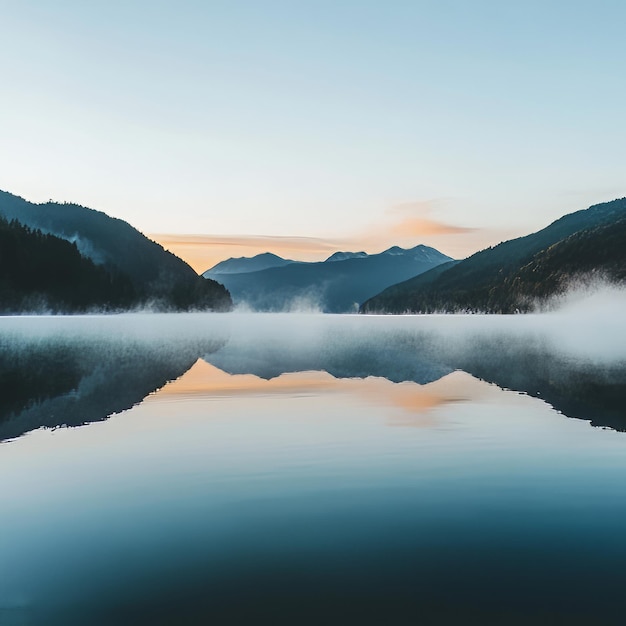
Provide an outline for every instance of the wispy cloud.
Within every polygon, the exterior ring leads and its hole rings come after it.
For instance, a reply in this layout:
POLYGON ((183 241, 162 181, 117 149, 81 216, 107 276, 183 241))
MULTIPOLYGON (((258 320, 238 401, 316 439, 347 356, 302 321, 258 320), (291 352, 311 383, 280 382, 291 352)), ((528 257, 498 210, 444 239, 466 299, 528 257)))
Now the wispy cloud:
POLYGON ((399 204, 388 208, 378 221, 368 224, 363 228, 343 237, 319 237, 252 235, 190 235, 154 234, 150 237, 185 260, 198 272, 203 272, 221 261, 231 257, 252 256, 264 252, 272 252, 286 258, 308 261, 321 261, 337 250, 352 251, 363 250, 370 253, 380 252, 393 245, 412 247, 419 244, 430 245, 455 258, 463 258, 487 246, 496 244, 520 233, 453 222, 440 217, 440 213, 445 213, 446 200, 423 200, 399 204))
POLYGON ((311 261, 322 260, 326 258, 341 246, 341 240, 308 237, 288 236, 221 235, 197 235, 153 234, 149 237, 185 260, 199 273, 203 272, 212 267, 219 262, 231 257, 251 256, 268 251, 283 257, 311 261))
POLYGON ((513 233, 486 227, 478 227, 464 223, 456 223, 444 217, 448 201, 444 199, 431 199, 407 202, 395 205, 386 210, 380 220, 367 226, 354 240, 369 248, 383 249, 392 245, 410 247, 420 244, 430 245, 455 258, 463 258, 487 246, 492 245, 518 233, 513 233))
POLYGON ((441 205, 443 201, 433 200, 427 200, 402 203, 391 207, 385 212, 385 219, 380 223, 371 226, 367 234, 371 237, 407 237, 414 238, 447 235, 464 235, 476 232, 477 228, 446 222, 433 216, 441 205))

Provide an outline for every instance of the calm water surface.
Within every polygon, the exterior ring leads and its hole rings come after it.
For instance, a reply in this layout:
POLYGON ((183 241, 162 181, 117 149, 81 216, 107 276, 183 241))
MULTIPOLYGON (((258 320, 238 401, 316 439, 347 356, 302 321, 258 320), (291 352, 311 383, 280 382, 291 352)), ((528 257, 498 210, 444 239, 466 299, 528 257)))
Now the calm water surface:
POLYGON ((596 312, 506 317, 369 317, 294 315, 137 315, 106 317, 0 319, 0 625, 79 624, 366 624, 622 624, 626 609, 626 414, 626 335, 621 315, 598 320, 596 312))

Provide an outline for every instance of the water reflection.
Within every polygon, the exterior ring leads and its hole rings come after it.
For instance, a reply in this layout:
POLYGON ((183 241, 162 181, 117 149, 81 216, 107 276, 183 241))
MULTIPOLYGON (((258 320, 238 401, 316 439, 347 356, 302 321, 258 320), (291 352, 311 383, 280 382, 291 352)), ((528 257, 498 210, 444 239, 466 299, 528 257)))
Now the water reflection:
POLYGON ((125 410, 140 402, 149 394, 185 373, 202 354, 208 354, 223 345, 224 341, 219 334, 208 336, 182 336, 144 335, 131 327, 124 333, 118 333, 120 326, 109 327, 105 320, 102 328, 89 327, 86 333, 77 322, 76 334, 66 327, 60 333, 58 326, 45 334, 27 332, 28 326, 19 333, 0 333, 0 440, 12 439, 40 427, 78 426, 103 420, 111 415, 125 410))
POLYGON ((397 383, 411 382, 423 385, 440 379, 457 370, 461 370, 479 379, 542 399, 567 416, 587 420, 596 426, 626 431, 626 352, 603 359, 584 350, 571 352, 563 349, 563 342, 556 342, 550 324, 558 324, 558 319, 549 318, 545 321, 538 316, 532 320, 519 320, 519 326, 499 327, 498 323, 481 324, 482 319, 445 320, 446 324, 433 324, 434 319, 391 320, 369 325, 328 324, 301 341, 294 341, 293 334, 269 332, 250 341, 248 336, 233 336, 224 348, 206 357, 207 361, 232 374, 251 374, 267 379, 298 371, 324 371, 339 379, 378 377, 397 383))
POLYGON ((458 371, 447 375, 436 381, 422 385, 409 382, 394 383, 384 378, 370 377, 363 379, 351 377, 337 378, 325 371, 309 371, 283 374, 268 380, 252 374, 228 374, 203 360, 199 360, 181 378, 165 386, 153 400, 160 402, 181 402, 198 398, 208 401, 220 398, 242 399, 259 397, 285 399, 308 397, 313 398, 321 394, 335 397, 339 403, 341 396, 357 398, 360 402, 383 409, 391 408, 389 424, 410 426, 433 425, 433 420, 425 416, 436 408, 458 402, 483 401, 496 392, 496 388, 482 383, 468 374, 458 371))
POLYGON ((95 422, 84 428, 40 429, 0 447, 0 555, 0 624, 38 626, 194 624, 296 624, 621 623, 626 606, 623 596, 626 520, 624 435, 556 414, 552 405, 580 418, 603 420, 613 410, 624 418, 613 399, 623 393, 624 370, 619 359, 597 360, 585 352, 560 351, 531 319, 515 320, 506 332, 495 319, 486 333, 480 320, 382 319, 261 316, 190 316, 55 320, 0 321, 2 372, 6 375, 3 431, 8 437, 38 426, 95 422), (552 393, 549 403, 529 396, 552 393))
POLYGON ((376 403, 384 396, 387 402, 419 410, 466 399, 461 377, 448 377, 458 369, 486 382, 541 398, 566 416, 589 420, 593 425, 626 431, 626 361, 601 362, 565 353, 533 328, 511 333, 490 327, 489 332, 468 323, 465 328, 429 326, 431 320, 383 324, 361 319, 348 324, 341 318, 287 320, 263 315, 251 325, 246 317, 226 316, 207 324, 202 316, 155 316, 157 322, 137 316, 100 319, 98 323, 84 318, 63 324, 57 321, 47 328, 41 320, 24 320, 15 325, 0 324, 0 440, 14 438, 39 427, 75 426, 98 421, 133 406, 167 382, 178 378, 202 358, 214 368, 198 367, 167 393, 185 395, 198 391, 215 396, 227 395, 334 392, 357 389, 376 403), (442 380, 447 381, 436 388, 427 384, 442 380))

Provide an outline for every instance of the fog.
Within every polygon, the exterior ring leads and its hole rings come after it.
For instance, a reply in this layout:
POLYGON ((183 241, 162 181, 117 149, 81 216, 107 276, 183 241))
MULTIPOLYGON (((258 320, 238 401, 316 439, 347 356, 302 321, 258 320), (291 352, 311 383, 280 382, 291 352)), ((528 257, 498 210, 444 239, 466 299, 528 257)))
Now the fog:
POLYGON ((626 290, 615 287, 595 285, 575 289, 552 301, 548 311, 521 315, 405 315, 401 316, 371 315, 313 315, 308 305, 289 314, 254 314, 241 310, 230 316, 229 327, 233 332, 231 346, 251 352, 262 349, 277 353, 292 353, 321 349, 335 351, 358 344, 376 345, 380 355, 398 348, 396 342, 411 341, 417 337, 435 339, 441 350, 474 351, 477 343, 502 344, 503 349, 508 342, 521 343, 550 351, 563 357, 605 365, 618 364, 626 360, 626 290))
MULTIPOLYGON (((623 471, 623 436, 592 430, 589 425, 626 431, 626 292, 616 289, 579 289, 542 314, 501 316, 473 315, 384 316, 326 315, 299 310, 293 313, 163 314, 5 317, 0 319, 0 445, 5 466, 4 546, 6 575, 0 594, 0 623, 13 609, 19 623, 54 623, 46 614, 48 598, 62 598, 90 614, 82 620, 59 619, 58 624, 94 623, 93 613, 126 609, 149 612, 149 621, 104 619, 103 623, 158 623, 163 610, 174 624, 182 611, 221 603, 248 608, 257 599, 281 602, 292 593, 300 613, 300 591, 319 585, 317 598, 344 598, 345 584, 364 572, 373 582, 353 604, 378 593, 388 579, 415 601, 417 588, 496 598, 496 581, 528 598, 528 580, 548 597, 565 570, 579 588, 562 590, 562 599, 583 597, 589 581, 579 575, 589 571, 603 590, 605 570, 563 564, 563 554, 577 556, 573 544, 597 555, 600 536, 619 574, 623 553, 613 548, 623 535, 618 484, 623 471), (43 619, 30 622, 20 614, 41 602, 43 619), (142 404, 104 424, 78 428, 142 404), (337 572, 336 584, 326 587, 329 572, 337 572), (412 580, 418 564, 423 585, 412 580), (354 570, 341 569, 357 555, 354 570), (545 542, 532 543, 548 527, 545 542), (56 433, 30 431, 69 427, 56 433), (565 498, 572 506, 554 509, 565 498), (510 533, 494 538, 494 528, 510 533)), ((392 589, 390 611, 397 610, 397 594, 392 589)))
POLYGON ((252 374, 266 380, 291 372, 322 371, 338 378, 382 377, 394 382, 410 381, 423 386, 458 369, 503 387, 542 397, 563 413, 622 429, 626 427, 626 417, 621 400, 626 392, 626 291, 608 287, 573 291, 549 312, 524 315, 426 315, 422 316, 326 315, 307 312, 264 314, 239 311, 228 314, 170 314, 140 313, 117 315, 0 317, 0 440, 15 437, 34 428, 73 425, 104 419, 141 401, 147 395, 185 373, 200 357, 227 374, 252 374))
POLYGON ((395 357, 398 348, 415 346, 415 340, 424 340, 423 348, 456 352, 473 351, 481 345, 500 345, 504 349, 508 343, 521 343, 565 357, 593 363, 611 365, 626 361, 626 290, 606 287, 572 291, 548 312, 522 315, 410 315, 398 316, 317 314, 309 302, 289 313, 253 313, 241 309, 229 314, 193 313, 167 314, 143 312, 115 315, 54 316, 20 316, 0 318, 0 346, 5 350, 18 345, 43 345, 47 342, 66 341, 74 345, 98 343, 104 356, 108 348, 127 342, 150 344, 164 351, 174 351, 182 347, 199 346, 210 338, 228 342, 228 352, 265 353, 292 358, 309 353, 339 354, 343 350, 367 346, 375 349, 379 358, 395 357))

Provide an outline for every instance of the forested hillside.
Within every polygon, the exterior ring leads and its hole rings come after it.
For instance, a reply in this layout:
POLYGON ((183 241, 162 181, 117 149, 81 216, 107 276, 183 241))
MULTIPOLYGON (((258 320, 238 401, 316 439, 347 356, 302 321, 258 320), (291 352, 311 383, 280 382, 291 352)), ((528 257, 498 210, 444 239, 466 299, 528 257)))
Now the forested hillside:
POLYGON ((95 264, 80 254, 75 244, 20 224, 14 220, 9 222, 0 216, 0 312, 57 311, 84 311, 96 308, 107 310, 123 309, 137 303, 137 293, 130 278, 119 271, 111 271, 95 264))
POLYGON ((618 282, 623 281, 626 270, 626 243, 623 224, 626 219, 626 197, 565 216, 539 232, 503 243, 480 252, 458 263, 448 263, 407 281, 392 286, 364 303, 361 312, 414 313, 478 311, 496 313, 512 313, 518 311, 529 311, 546 299, 562 292, 574 280, 587 278, 591 275, 618 282))
MULTIPOLYGON (((111 308, 125 307, 129 301, 135 306, 148 305, 161 310, 185 310, 194 309, 226 310, 232 306, 230 295, 222 285, 212 280, 201 277, 185 262, 146 237, 128 223, 105 214, 79 205, 53 203, 35 204, 0 190, 0 216, 10 222, 14 220, 27 228, 27 232, 41 231, 41 236, 49 235, 64 240, 83 256, 89 258, 98 269, 98 274, 109 278, 115 284, 105 289, 99 297, 93 294, 103 283, 96 281, 97 287, 87 286, 88 281, 78 282, 68 277, 63 290, 57 282, 61 277, 54 278, 48 290, 53 297, 49 304, 65 302, 73 311, 100 303, 111 308), (117 292, 121 289, 121 281, 126 284, 122 294, 117 292)), ((6 282, 20 288, 21 292, 11 295, 10 290, 5 291, 3 302, 29 302, 24 295, 28 285, 40 288, 35 282, 20 283, 18 279, 12 284, 7 277, 6 282)), ((32 301, 36 302, 40 291, 32 292, 32 301)), ((42 266, 40 270, 45 277, 49 271, 42 266)), ((57 261, 50 259, 46 262, 56 267, 57 261)), ((41 260, 46 255, 40 254, 37 258, 41 260)), ((25 270, 7 270, 12 272, 25 270)))

